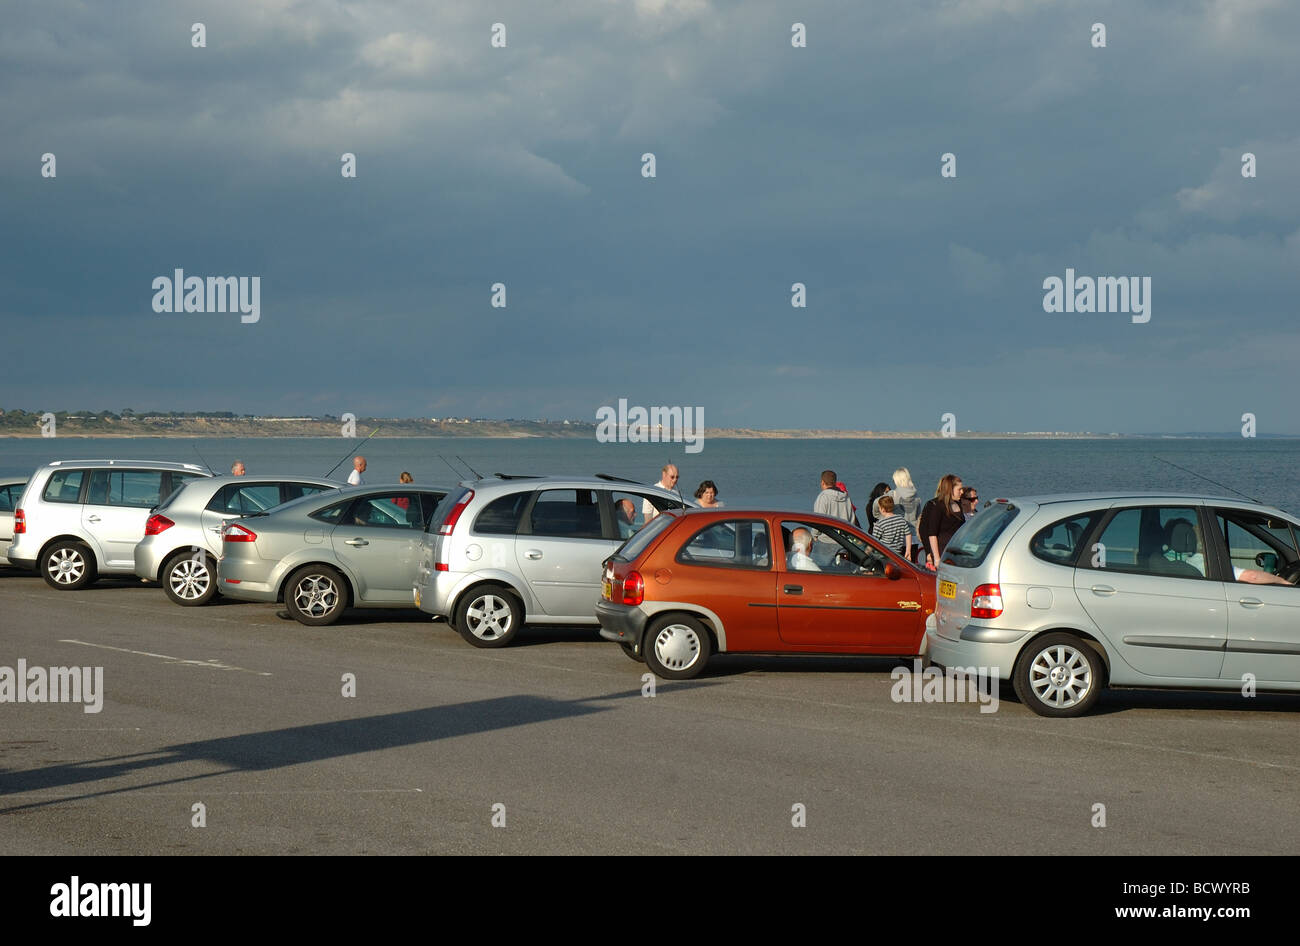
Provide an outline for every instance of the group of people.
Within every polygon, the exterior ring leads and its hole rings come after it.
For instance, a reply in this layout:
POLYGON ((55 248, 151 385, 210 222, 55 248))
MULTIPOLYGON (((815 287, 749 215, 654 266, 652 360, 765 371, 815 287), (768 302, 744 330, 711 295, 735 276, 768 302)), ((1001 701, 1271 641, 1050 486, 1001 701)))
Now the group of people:
POLYGON ((893 485, 879 481, 871 492, 865 513, 866 525, 862 525, 845 485, 832 470, 823 470, 820 480, 820 491, 814 503, 814 511, 858 525, 882 543, 907 559, 931 570, 935 570, 945 548, 958 529, 977 512, 979 496, 977 489, 965 485, 958 475, 948 474, 941 478, 931 499, 922 504, 908 469, 900 466, 892 475, 893 485))

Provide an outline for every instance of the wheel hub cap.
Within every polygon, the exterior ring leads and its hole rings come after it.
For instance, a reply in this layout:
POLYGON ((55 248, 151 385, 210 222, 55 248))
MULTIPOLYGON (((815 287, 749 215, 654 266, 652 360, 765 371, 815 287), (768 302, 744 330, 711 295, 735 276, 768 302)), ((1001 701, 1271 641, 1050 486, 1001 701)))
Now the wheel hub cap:
POLYGON ((661 630, 655 640, 655 649, 656 657, 664 667, 674 671, 689 668, 699 656, 700 642, 693 629, 682 625, 672 625, 661 630))

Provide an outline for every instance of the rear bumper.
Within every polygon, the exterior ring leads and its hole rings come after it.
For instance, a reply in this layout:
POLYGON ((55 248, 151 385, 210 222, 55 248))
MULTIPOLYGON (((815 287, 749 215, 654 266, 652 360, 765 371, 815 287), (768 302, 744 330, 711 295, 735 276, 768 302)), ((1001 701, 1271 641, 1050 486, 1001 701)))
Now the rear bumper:
POLYGON ((595 613, 600 625, 599 635, 604 639, 628 645, 639 651, 642 637, 649 616, 638 607, 625 605, 600 599, 595 606, 595 613))
POLYGON ((946 668, 975 668, 1004 680, 1011 679, 1016 660, 1031 632, 1013 629, 993 628, 974 624, 963 627, 956 639, 946 637, 932 629, 927 631, 928 655, 931 662, 946 668))
POLYGON ((160 549, 145 540, 135 545, 134 554, 134 572, 138 578, 157 582, 163 561, 160 549))
POLYGON ((221 595, 239 600, 269 603, 274 603, 278 597, 278 588, 270 573, 273 563, 261 561, 248 562, 227 558, 218 561, 217 590, 221 595))

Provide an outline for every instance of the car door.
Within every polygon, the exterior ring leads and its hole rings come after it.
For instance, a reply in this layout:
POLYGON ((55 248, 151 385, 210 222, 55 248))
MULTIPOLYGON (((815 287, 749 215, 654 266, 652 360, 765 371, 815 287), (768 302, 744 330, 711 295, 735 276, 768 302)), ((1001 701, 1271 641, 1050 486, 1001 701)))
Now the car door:
POLYGON ((246 483, 227 483, 214 495, 200 515, 202 530, 205 542, 215 556, 222 553, 221 522, 269 510, 280 504, 282 500, 282 484, 278 482, 250 482, 246 483))
POLYGON ((353 602, 355 606, 399 604, 410 605, 412 584, 416 570, 425 517, 419 492, 394 490, 370 493, 357 497, 331 532, 331 543, 336 558, 357 580, 357 599, 353 602))
POLYGON ((777 562, 776 600, 781 641, 792 646, 892 654, 915 653, 925 630, 919 581, 912 570, 898 564, 903 576, 892 580, 884 575, 885 562, 897 562, 875 544, 848 530, 797 520, 781 520, 782 552, 777 562), (795 546, 804 532, 808 532, 815 546, 814 561, 797 557, 795 546))
POLYGON ((1082 607, 1123 659, 1138 672, 1157 677, 1204 680, 1218 678, 1223 665, 1227 633, 1226 590, 1223 582, 1215 579, 1207 569, 1205 531, 1200 505, 1126 506, 1117 504, 1108 515, 1091 556, 1085 555, 1075 573, 1075 589, 1082 607))
POLYGON ((608 538, 602 519, 600 490, 584 488, 536 490, 522 520, 515 544, 517 565, 543 612, 552 618, 571 618, 582 623, 592 623, 592 607, 601 596, 601 564, 622 542, 608 538))
POLYGON ((108 468, 91 471, 89 487, 82 510, 82 522, 84 530, 98 548, 100 559, 110 569, 134 570, 134 547, 144 536, 144 528, 151 511, 161 500, 164 471, 108 468))
POLYGON ((773 566, 770 522, 746 517, 717 521, 701 527, 688 536, 677 553, 662 592, 673 600, 694 603, 707 608, 719 617, 725 633, 725 649, 729 652, 777 652, 785 650, 779 634, 776 601, 777 573, 773 566))
POLYGON ((1279 517, 1239 509, 1219 508, 1214 511, 1214 523, 1227 558, 1223 564, 1227 598, 1228 629, 1226 650, 1221 679, 1243 682, 1248 674, 1259 685, 1300 683, 1300 587, 1249 583, 1237 580, 1227 581, 1227 569, 1244 569, 1274 573, 1280 568, 1300 560, 1295 524, 1279 517))

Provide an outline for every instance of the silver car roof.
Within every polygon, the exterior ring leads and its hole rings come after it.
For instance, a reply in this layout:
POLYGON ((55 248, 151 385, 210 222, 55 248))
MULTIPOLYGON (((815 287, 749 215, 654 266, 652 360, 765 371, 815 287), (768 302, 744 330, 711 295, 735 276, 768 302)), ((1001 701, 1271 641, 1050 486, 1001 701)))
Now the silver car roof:
MULTIPOLYGON (((1240 497, 1233 497, 1209 494, 1156 491, 1097 491, 1005 497, 1006 501, 1012 503, 1033 504, 1039 506, 1064 503, 1083 503, 1112 502, 1133 500, 1152 503, 1175 502, 1187 502, 1223 504, 1287 516, 1283 510, 1240 497)), ((997 497, 994 502, 1004 497, 997 497)))
POLYGON ((515 475, 501 478, 495 475, 474 480, 462 480, 459 485, 479 492, 533 490, 539 488, 585 488, 619 490, 633 489, 650 491, 667 498, 681 499, 691 505, 692 498, 653 484, 646 484, 630 480, 610 477, 586 476, 544 475, 533 476, 515 475))

